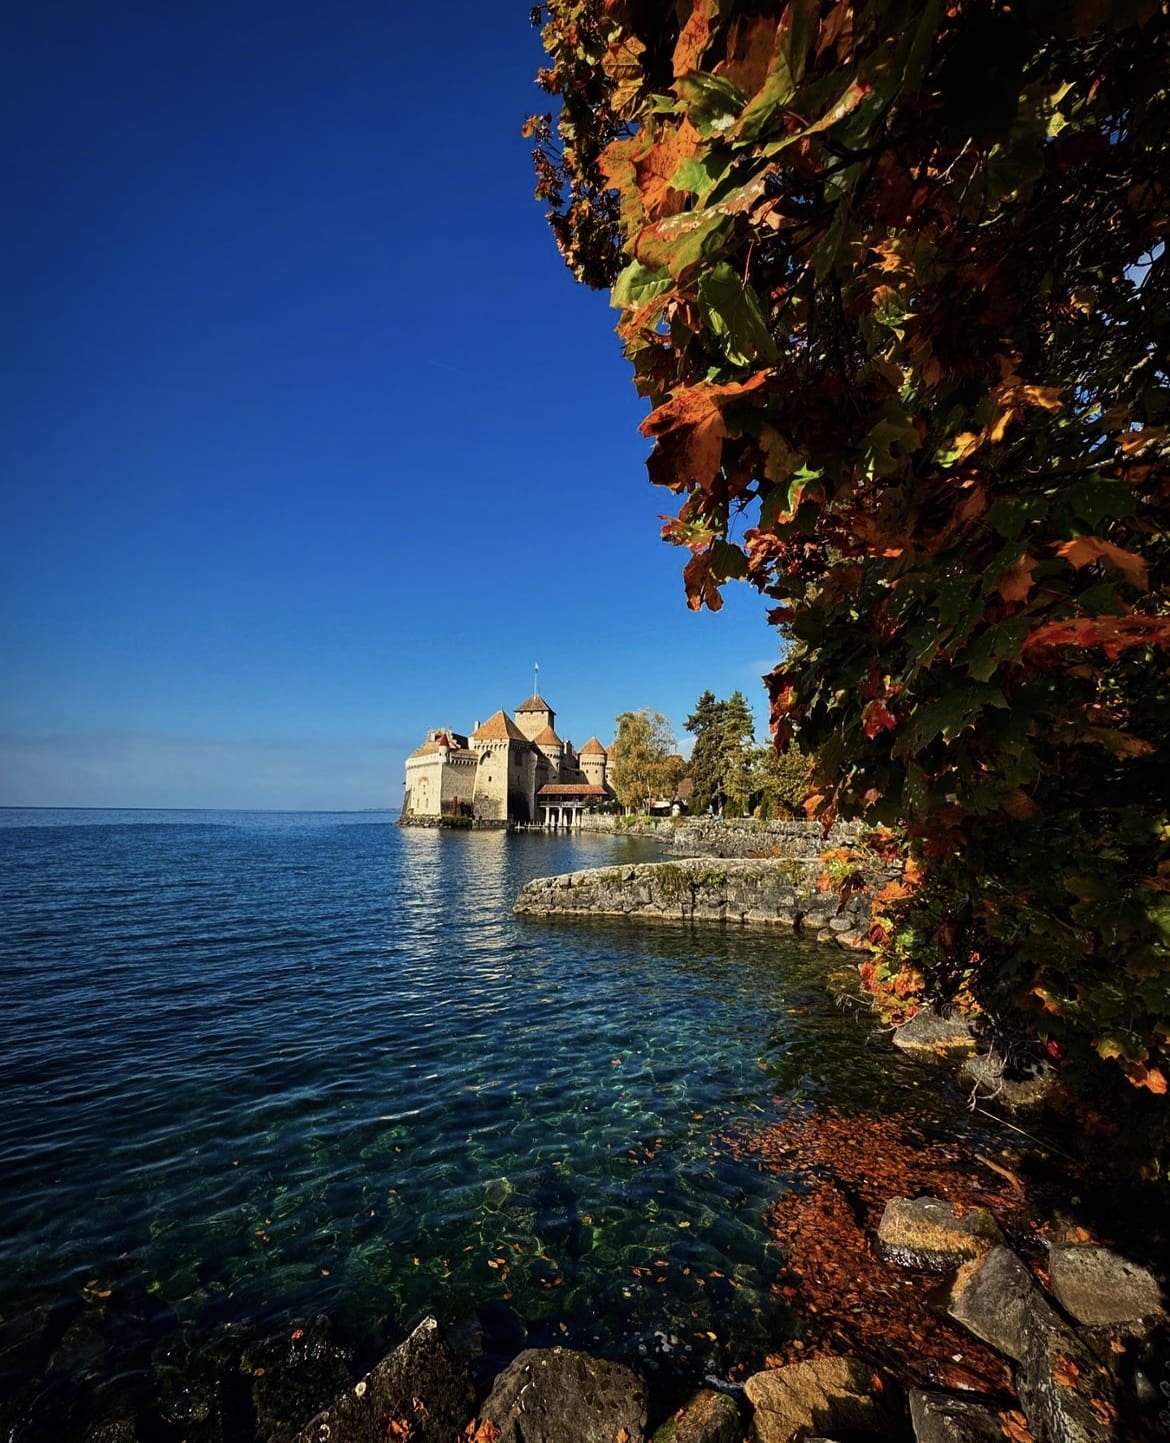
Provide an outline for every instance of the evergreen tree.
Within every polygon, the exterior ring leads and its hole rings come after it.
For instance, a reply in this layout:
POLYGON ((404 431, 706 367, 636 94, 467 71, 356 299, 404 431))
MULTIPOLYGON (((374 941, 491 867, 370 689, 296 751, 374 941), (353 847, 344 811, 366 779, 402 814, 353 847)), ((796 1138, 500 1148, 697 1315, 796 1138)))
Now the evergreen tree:
POLYGON ((742 692, 736 690, 724 705, 720 752, 721 767, 725 797, 724 811, 726 815, 741 816, 748 814, 754 781, 755 723, 751 709, 742 692))
POLYGON ((695 739, 691 757, 690 772, 692 787, 690 804, 692 812, 702 815, 710 811, 721 812, 725 801, 721 762, 721 742, 725 703, 717 700, 708 688, 698 699, 694 712, 685 723, 685 729, 693 734, 695 739))

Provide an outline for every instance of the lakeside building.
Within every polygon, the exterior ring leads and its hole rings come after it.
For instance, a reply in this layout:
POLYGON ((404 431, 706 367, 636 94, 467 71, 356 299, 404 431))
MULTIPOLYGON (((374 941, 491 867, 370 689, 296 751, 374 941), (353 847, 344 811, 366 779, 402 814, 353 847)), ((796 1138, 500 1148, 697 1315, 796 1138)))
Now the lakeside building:
POLYGON ((577 753, 571 742, 556 735, 554 710, 537 694, 516 708, 514 720, 502 708, 466 735, 445 727, 429 730, 425 742, 406 759, 403 821, 463 818, 498 826, 527 824, 553 828, 578 826, 582 815, 615 798, 607 780, 608 752, 594 736, 577 753))

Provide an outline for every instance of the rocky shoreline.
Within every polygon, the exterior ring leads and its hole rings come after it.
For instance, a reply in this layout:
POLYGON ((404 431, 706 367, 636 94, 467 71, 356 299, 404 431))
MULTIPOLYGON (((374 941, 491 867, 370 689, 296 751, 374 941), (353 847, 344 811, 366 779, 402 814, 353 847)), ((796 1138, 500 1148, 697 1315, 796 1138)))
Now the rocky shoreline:
POLYGON ((835 893, 817 888, 822 866, 818 856, 780 859, 696 858, 584 870, 531 880, 521 891, 513 911, 528 917, 591 916, 780 927, 854 949, 864 946, 869 919, 868 896, 859 893, 842 903, 835 893))
MULTIPOLYGON (((992 1214, 978 1207, 962 1212, 939 1198, 891 1199, 872 1244, 890 1269, 890 1287, 899 1287, 898 1270, 911 1270, 916 1288, 927 1289, 938 1274, 950 1275, 938 1308, 1002 1358, 1006 1385, 998 1394, 904 1387, 893 1373, 859 1356, 831 1355, 765 1368, 737 1387, 701 1387, 673 1414, 658 1417, 647 1381, 623 1364, 564 1347, 525 1349, 477 1393, 467 1366, 433 1318, 424 1319, 404 1342, 294 1434, 279 1427, 266 1433, 267 1443, 664 1443, 785 1443, 914 1439, 916 1443, 1103 1443, 1154 1436, 1161 1402, 1158 1338, 1166 1326, 1161 1288, 1152 1273, 1109 1250, 1056 1232, 1050 1239, 1046 1268, 1030 1270, 1006 1242, 992 1214)), ((91 1443, 139 1443, 135 1425, 115 1424, 91 1436, 91 1443)))

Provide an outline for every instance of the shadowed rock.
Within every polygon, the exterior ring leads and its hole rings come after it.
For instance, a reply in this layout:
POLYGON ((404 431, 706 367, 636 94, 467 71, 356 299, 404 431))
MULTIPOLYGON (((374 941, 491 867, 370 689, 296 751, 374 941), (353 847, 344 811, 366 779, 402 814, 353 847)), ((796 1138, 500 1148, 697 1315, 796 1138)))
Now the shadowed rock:
POLYGON ((907 1053, 928 1058, 961 1058, 971 1056, 976 1050, 972 1024, 965 1019, 945 1017, 929 1008, 924 1008, 906 1023, 896 1028, 892 1037, 894 1044, 907 1053))
POLYGON ((434 1318, 426 1318, 412 1334, 356 1385, 348 1390, 296 1435, 296 1443, 384 1443, 395 1435, 394 1426, 413 1443, 449 1443, 458 1438, 474 1409, 474 1397, 467 1372, 447 1345, 434 1318))
POLYGON ((1017 1362, 1023 1358, 1025 1349, 1025 1328, 1028 1301, 1035 1288, 1031 1274, 1010 1248, 1000 1245, 992 1248, 984 1255, 964 1264, 955 1276, 948 1302, 948 1313, 977 1337, 1017 1362))
POLYGON ((646 1383, 628 1367, 564 1348, 525 1350, 499 1375, 480 1413, 481 1422, 491 1422, 499 1431, 499 1443, 616 1443, 644 1443, 648 1398, 646 1383))
POLYGON ((957 1395, 934 1392, 912 1391, 909 1396, 912 1423, 916 1443, 1004 1443, 1005 1434, 997 1411, 974 1400, 957 1395))
POLYGON ((1158 1313, 1162 1306, 1162 1293, 1157 1280, 1148 1270, 1103 1247, 1090 1245, 1056 1245, 1050 1249, 1049 1268, 1052 1291, 1063 1308, 1080 1323, 1090 1326, 1106 1326, 1134 1322, 1158 1313))
POLYGON ((687 1404, 655 1431, 651 1443, 738 1443, 742 1436, 739 1410, 734 1400, 726 1395, 705 1388, 695 1394, 687 1404))
POLYGON ((1092 1355, 1070 1327, 1062 1321, 1038 1289, 1029 1299, 1024 1333, 1025 1351, 1016 1385, 1032 1432, 1038 1439, 1058 1443, 1114 1443, 1119 1436, 1113 1383, 1107 1371, 1092 1355))
POLYGON ((1012 1112, 1030 1112, 1041 1108, 1051 1093, 1055 1083, 1055 1074, 1049 1065, 1041 1065, 1014 1075, 1002 1056, 994 1052, 968 1058, 963 1065, 962 1074, 974 1087, 975 1096, 987 1101, 993 1101, 1012 1112))

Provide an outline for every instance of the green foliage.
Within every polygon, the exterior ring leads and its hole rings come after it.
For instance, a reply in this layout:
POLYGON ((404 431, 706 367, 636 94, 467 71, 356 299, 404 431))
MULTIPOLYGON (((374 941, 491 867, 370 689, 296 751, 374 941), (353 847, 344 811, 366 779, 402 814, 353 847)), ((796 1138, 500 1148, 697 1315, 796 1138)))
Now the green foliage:
POLYGON ((1170 1025, 1170 691, 1165 654, 1170 641, 1170 287, 1165 176, 1170 172, 1170 16, 1150 0, 1058 6, 869 2, 760 7, 745 0, 687 0, 662 10, 625 0, 556 0, 546 8, 552 86, 564 99, 558 153, 551 120, 538 136, 558 240, 579 277, 609 286, 638 390, 651 401, 649 475, 681 500, 663 534, 689 553, 683 572, 690 605, 718 608, 722 582, 744 576, 767 596, 790 649, 769 679, 773 730, 782 749, 796 738, 813 760, 819 812, 906 825, 908 874, 875 915, 872 979, 911 1006, 918 991, 967 1000, 1035 1037, 1096 1088, 1123 1077, 1164 1144, 1170 1025), (552 194, 548 166, 568 187, 552 194))
POLYGON ((753 760, 753 785, 757 814, 764 819, 779 819, 804 815, 803 805, 811 790, 812 766, 809 760, 794 743, 781 753, 771 744, 756 749, 753 760))
POLYGON ((756 781, 754 719, 750 707, 742 693, 737 691, 726 701, 717 700, 708 689, 698 699, 695 710, 684 725, 695 737, 689 769, 692 785, 690 804, 693 813, 704 814, 710 810, 722 815, 741 816, 749 812, 756 781))
POLYGON ((624 807, 644 813, 658 799, 672 796, 686 764, 675 754, 676 741, 668 719, 660 713, 644 708, 637 711, 626 711, 617 716, 615 737, 609 755, 611 784, 624 807))

